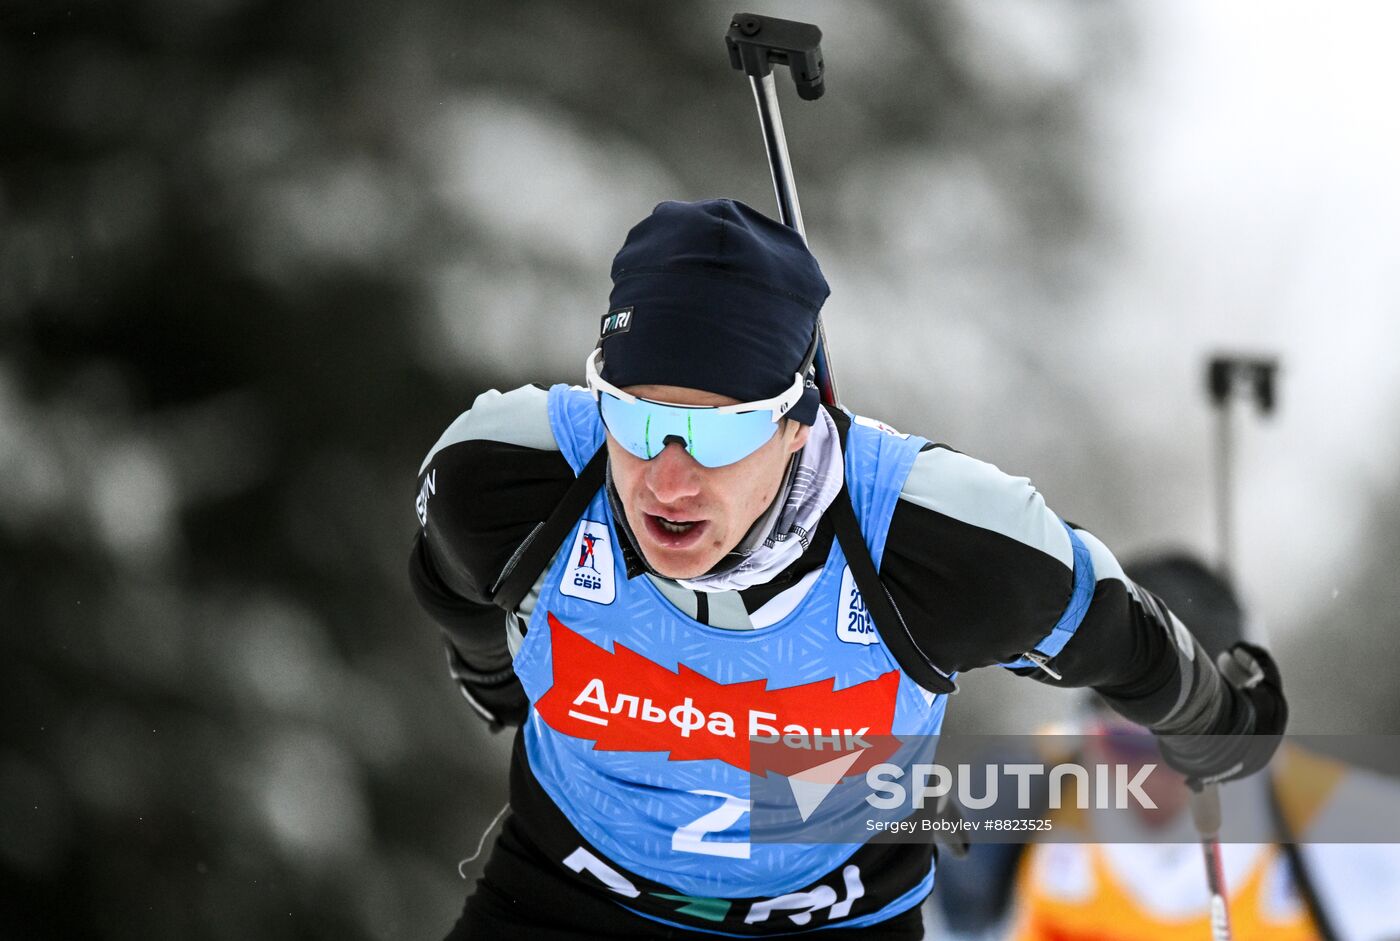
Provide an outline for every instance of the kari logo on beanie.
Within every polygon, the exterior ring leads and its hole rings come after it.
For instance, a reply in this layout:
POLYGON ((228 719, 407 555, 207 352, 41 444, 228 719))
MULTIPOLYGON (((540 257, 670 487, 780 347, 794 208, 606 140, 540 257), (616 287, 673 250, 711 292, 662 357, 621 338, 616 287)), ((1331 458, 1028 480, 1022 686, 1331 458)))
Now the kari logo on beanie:
POLYGON ((600 333, 600 341, 615 335, 625 333, 630 330, 634 308, 630 306, 609 311, 602 319, 600 333))

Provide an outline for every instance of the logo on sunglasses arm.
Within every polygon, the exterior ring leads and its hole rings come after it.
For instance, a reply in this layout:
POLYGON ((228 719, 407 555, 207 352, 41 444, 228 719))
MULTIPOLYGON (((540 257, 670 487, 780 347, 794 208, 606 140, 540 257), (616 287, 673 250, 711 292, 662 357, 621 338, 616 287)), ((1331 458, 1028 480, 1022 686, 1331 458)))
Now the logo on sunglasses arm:
POLYGON ((561 594, 600 604, 610 604, 615 600, 616 588, 610 533, 605 523, 586 519, 580 522, 560 587, 561 594))

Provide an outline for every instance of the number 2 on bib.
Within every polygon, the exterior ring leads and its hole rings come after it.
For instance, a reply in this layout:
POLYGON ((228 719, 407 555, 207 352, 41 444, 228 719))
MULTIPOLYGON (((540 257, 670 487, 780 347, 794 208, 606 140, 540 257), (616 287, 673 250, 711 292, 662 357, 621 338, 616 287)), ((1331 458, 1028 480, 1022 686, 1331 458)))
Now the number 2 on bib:
POLYGON ((724 801, 719 807, 678 828, 672 837, 672 851, 684 852, 748 860, 750 856, 750 842, 703 840, 704 834, 721 832, 731 827, 750 811, 750 801, 736 796, 713 790, 698 789, 688 792, 697 795, 720 798, 724 801))

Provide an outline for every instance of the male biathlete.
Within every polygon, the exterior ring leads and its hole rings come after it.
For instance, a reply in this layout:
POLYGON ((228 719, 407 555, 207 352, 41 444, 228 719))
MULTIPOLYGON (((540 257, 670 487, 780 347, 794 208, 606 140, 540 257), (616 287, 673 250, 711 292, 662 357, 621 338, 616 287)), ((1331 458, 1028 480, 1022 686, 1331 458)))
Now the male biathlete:
POLYGON ((420 471, 411 580, 422 604, 444 630, 454 677, 475 708, 493 724, 516 724, 509 817, 451 937, 608 938, 758 936, 823 930, 822 937, 921 938, 919 906, 935 879, 932 844, 773 843, 749 839, 749 738, 783 733, 850 741, 869 735, 936 734, 957 673, 996 664, 1059 686, 1095 688, 1117 712, 1163 736, 1165 758, 1196 784, 1245 776, 1266 765, 1287 718, 1277 670, 1264 650, 1241 648, 1257 681, 1232 687, 1167 607, 1129 581, 1104 544, 1054 515, 1031 484, 945 446, 821 404, 809 374, 826 281, 800 235, 741 203, 726 199, 663 203, 631 230, 613 263, 610 304, 583 370, 586 385, 484 393, 433 446, 420 471))

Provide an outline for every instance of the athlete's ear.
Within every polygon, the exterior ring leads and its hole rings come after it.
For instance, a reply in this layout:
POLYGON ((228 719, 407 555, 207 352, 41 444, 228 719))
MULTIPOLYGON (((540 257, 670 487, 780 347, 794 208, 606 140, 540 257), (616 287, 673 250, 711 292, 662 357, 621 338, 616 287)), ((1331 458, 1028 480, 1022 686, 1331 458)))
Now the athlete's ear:
POLYGON ((797 429, 786 448, 787 453, 794 453, 804 447, 810 434, 811 427, 788 419, 783 419, 797 429))

